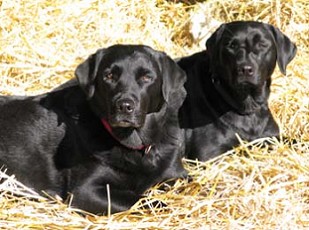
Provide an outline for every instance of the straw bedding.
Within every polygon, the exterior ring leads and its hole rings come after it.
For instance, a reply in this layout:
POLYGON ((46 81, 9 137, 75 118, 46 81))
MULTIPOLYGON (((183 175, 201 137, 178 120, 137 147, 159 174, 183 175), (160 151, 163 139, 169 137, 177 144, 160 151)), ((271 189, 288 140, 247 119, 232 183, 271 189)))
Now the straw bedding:
POLYGON ((73 77, 74 67, 99 47, 105 47, 117 43, 134 43, 150 45, 154 48, 165 51, 173 57, 190 54, 204 48, 203 44, 208 35, 222 22, 247 19, 263 21, 277 26, 289 36, 298 46, 298 54, 288 67, 287 76, 282 76, 278 70, 274 72, 270 107, 284 135, 296 139, 296 143, 285 143, 280 140, 269 138, 273 146, 263 146, 260 139, 250 143, 242 142, 241 146, 205 163, 189 161, 184 162, 192 177, 193 181, 179 180, 172 186, 167 185, 155 187, 148 191, 144 202, 148 202, 151 208, 145 210, 139 202, 126 212, 103 217, 86 214, 82 216, 56 198, 44 199, 15 180, 14 176, 8 176, 2 167, 0 189, 0 228, 5 229, 187 229, 309 229, 309 46, 309 3, 305 0, 272 0, 250 1, 215 0, 206 2, 185 0, 177 1, 152 0, 146 1, 96 0, 82 1, 68 0, 64 1, 56 0, 1 0, 0 5, 0 37, 1 41, 0 54, 0 93, 5 94, 32 95, 47 91, 73 77), (166 207, 152 207, 154 199, 166 203, 166 207))

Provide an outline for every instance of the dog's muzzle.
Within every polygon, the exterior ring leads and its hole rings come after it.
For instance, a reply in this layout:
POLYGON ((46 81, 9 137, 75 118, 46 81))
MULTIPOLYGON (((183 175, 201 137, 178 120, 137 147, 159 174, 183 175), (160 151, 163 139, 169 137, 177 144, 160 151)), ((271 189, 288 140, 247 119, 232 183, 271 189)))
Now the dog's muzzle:
POLYGON ((108 118, 110 125, 114 127, 129 128, 138 128, 142 126, 144 122, 145 119, 140 111, 139 107, 133 99, 127 98, 120 98, 115 101, 114 106, 112 110, 113 111, 108 118))

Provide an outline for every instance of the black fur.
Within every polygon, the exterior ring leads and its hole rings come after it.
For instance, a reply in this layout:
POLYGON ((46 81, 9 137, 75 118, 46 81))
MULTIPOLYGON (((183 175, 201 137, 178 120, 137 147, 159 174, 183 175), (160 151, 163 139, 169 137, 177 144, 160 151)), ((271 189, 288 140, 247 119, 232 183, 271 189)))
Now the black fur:
POLYGON ((141 45, 117 45, 99 50, 76 68, 76 76, 79 84, 70 82, 49 93, 32 97, 1 97, 0 102, 0 165, 7 167, 9 174, 15 174, 18 180, 38 191, 43 190, 52 195, 59 194, 64 200, 71 192, 73 196, 73 206, 96 214, 108 211, 107 183, 110 187, 112 213, 128 209, 141 197, 146 190, 156 183, 173 178, 185 177, 187 173, 183 167, 181 160, 183 146, 182 141, 183 134, 179 128, 177 112, 185 97, 185 91, 183 85, 185 81, 185 73, 166 54, 141 45), (110 132, 103 125, 102 118, 109 124, 110 132))
POLYGON ((238 21, 221 25, 206 42, 207 50, 182 58, 178 62, 179 66, 187 73, 187 81, 185 85, 187 97, 179 112, 181 127, 185 129, 186 135, 186 155, 191 158, 205 161, 226 151, 239 144, 235 132, 244 140, 251 141, 258 138, 279 135, 279 129, 268 107, 268 99, 270 91, 271 77, 277 62, 281 72, 285 74, 287 65, 294 57, 296 53, 296 46, 278 29, 268 24, 250 21, 238 21))

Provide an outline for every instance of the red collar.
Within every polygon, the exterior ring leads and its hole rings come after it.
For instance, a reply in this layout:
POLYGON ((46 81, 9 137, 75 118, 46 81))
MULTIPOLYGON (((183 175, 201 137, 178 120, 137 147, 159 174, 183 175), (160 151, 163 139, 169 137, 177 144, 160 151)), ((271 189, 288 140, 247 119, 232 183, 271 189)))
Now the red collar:
POLYGON ((116 135, 115 136, 112 130, 112 127, 110 125, 106 120, 107 119, 102 118, 101 121, 103 125, 110 135, 122 145, 127 148, 133 150, 144 151, 146 155, 147 154, 149 153, 152 147, 152 145, 141 145, 136 147, 135 145, 134 147, 132 146, 124 145, 119 139, 116 135))

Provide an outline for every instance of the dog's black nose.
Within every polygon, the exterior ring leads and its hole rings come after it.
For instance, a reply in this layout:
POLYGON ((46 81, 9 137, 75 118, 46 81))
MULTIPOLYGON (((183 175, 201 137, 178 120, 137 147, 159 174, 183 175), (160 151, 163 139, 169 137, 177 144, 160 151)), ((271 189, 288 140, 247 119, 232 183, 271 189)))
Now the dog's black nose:
POLYGON ((249 77, 253 76, 254 73, 253 68, 251 65, 242 65, 238 67, 238 74, 243 75, 249 77))
POLYGON ((133 112, 135 108, 134 101, 130 99, 119 99, 118 101, 117 99, 116 106, 118 111, 124 113, 131 113, 133 112))

